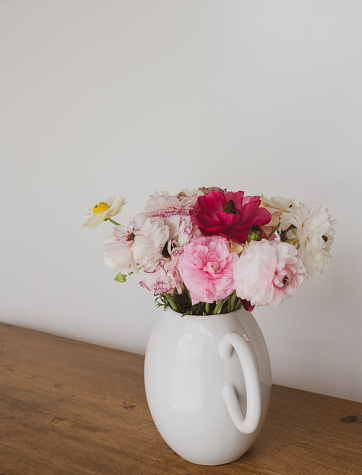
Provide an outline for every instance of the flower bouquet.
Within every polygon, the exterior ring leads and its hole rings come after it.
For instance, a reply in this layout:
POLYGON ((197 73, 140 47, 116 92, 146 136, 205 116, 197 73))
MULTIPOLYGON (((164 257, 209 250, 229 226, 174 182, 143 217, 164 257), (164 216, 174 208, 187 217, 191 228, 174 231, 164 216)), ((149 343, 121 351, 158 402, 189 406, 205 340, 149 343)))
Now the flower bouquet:
POLYGON ((232 192, 215 187, 190 190, 185 189, 175 195, 164 192, 151 195, 143 212, 137 214, 127 227, 113 220, 126 203, 125 198, 118 196, 99 203, 90 212, 83 226, 92 228, 107 220, 115 225, 112 235, 104 239, 105 263, 112 271, 119 271, 114 280, 125 283, 127 277, 142 271, 141 286, 153 292, 158 306, 170 307, 183 315, 204 315, 229 313, 242 307, 250 312, 255 306, 279 305, 293 294, 305 279, 322 274, 326 270, 335 233, 332 220, 326 208, 320 205, 310 208, 304 203, 296 199, 280 198, 267 198, 263 196, 245 196, 243 191, 232 192))

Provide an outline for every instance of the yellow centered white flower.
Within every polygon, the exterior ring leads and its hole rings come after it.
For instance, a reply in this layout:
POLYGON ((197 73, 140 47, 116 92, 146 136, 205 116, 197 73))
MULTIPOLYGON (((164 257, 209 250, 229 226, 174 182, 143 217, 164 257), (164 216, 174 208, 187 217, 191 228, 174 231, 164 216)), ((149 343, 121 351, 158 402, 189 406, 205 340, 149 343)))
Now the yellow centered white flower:
POLYGON ((101 202, 97 204, 96 204, 94 208, 93 209, 93 214, 97 214, 102 212, 108 209, 109 207, 107 203, 105 202, 101 202))
POLYGON ((109 198, 105 201, 97 203, 94 208, 89 210, 90 212, 83 217, 88 219, 83 225, 83 227, 94 228, 102 222, 118 214, 122 211, 124 204, 126 204, 125 198, 121 196, 118 196, 109 198))

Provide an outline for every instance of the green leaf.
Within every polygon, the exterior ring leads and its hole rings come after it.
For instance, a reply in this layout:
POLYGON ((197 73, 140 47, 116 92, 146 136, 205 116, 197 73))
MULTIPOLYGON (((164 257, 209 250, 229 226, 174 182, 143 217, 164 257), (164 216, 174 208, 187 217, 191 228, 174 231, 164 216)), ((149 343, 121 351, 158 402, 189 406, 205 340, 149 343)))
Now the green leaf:
POLYGON ((176 292, 172 295, 165 293, 156 297, 155 302, 157 307, 162 307, 165 309, 169 307, 181 314, 181 316, 189 315, 202 316, 225 313, 231 312, 241 307, 241 300, 237 297, 236 292, 234 292, 225 298, 213 303, 199 302, 196 304, 192 305, 191 296, 186 286, 181 294, 176 292))
POLYGON ((234 291, 231 297, 231 308, 233 309, 235 304, 235 300, 237 296, 236 293, 236 291, 234 291))
POLYGON ((115 281, 123 283, 124 282, 126 282, 126 276, 121 273, 119 273, 114 279, 115 281))
POLYGON ((218 300, 217 304, 214 310, 214 314, 217 315, 215 314, 220 314, 221 312, 222 307, 224 302, 226 299, 222 299, 218 300))
POLYGON ((163 294, 166 298, 169 304, 173 310, 177 312, 178 310, 176 305, 171 295, 167 293, 163 294))

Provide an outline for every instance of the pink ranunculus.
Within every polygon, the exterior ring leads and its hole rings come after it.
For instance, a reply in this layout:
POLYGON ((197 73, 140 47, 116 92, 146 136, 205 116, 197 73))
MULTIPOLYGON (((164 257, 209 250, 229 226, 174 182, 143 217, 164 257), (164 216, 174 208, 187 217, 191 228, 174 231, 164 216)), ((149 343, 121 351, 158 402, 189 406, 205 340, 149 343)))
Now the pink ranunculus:
POLYGON ((213 303, 213 302, 227 297, 235 290, 233 274, 233 269, 239 257, 234 253, 229 251, 229 243, 226 238, 219 236, 203 236, 201 237, 195 237, 188 243, 184 247, 184 252, 179 256, 177 267, 185 285, 190 292, 193 305, 199 302, 213 303))
POLYGON ((239 260, 234 269, 234 274, 236 293, 239 298, 248 300, 253 305, 280 305, 283 301, 291 296, 302 282, 304 277, 305 269, 302 260, 298 257, 298 253, 295 247, 290 244, 278 241, 271 241, 264 240, 260 241, 251 241, 249 245, 240 256, 239 260))
POLYGON ((199 197, 194 208, 190 212, 192 220, 200 229, 204 235, 220 235, 231 239, 239 243, 245 243, 249 232, 253 225, 257 225, 261 227, 269 223, 271 216, 269 212, 264 208, 260 207, 261 201, 259 196, 244 196, 244 191, 233 192, 213 191, 205 195, 199 197))

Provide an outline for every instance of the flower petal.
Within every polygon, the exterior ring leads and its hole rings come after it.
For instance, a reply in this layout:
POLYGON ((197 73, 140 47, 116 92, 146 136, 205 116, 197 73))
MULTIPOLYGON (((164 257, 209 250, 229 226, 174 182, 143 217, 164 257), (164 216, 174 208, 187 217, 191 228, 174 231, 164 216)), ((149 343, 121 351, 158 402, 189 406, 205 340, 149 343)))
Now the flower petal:
POLYGON ((216 215, 220 223, 227 227, 231 227, 233 226, 239 221, 240 217, 238 214, 233 214, 222 211, 218 211, 216 215))

